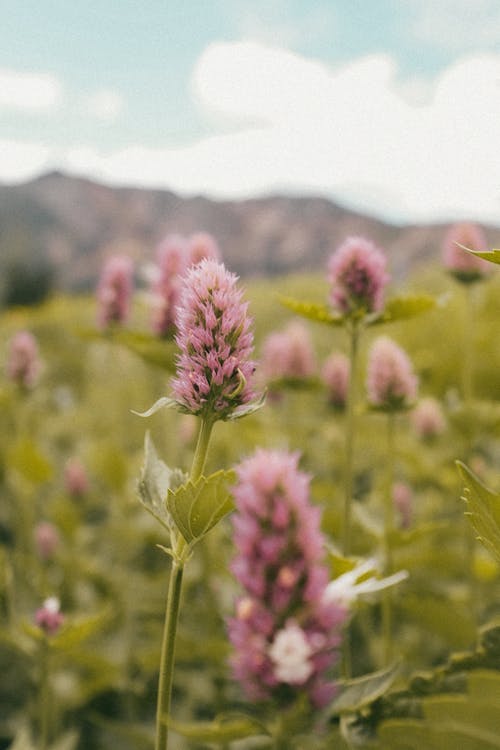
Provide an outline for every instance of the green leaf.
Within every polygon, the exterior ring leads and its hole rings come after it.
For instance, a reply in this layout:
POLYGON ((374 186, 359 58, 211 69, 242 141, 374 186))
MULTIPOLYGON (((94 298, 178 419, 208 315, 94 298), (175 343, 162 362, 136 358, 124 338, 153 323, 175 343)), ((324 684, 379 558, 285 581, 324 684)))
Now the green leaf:
POLYGON ((459 243, 455 243, 460 247, 468 252, 473 255, 495 264, 500 264, 500 249, 494 249, 487 251, 475 251, 470 249, 459 243))
POLYGON ((282 305, 283 305, 297 314, 308 319, 316 322, 325 323, 329 325, 338 326, 343 324, 345 319, 344 317, 335 313, 326 305, 312 302, 302 301, 286 296, 280 296, 279 298, 282 305))
POLYGON ((436 299, 428 295, 406 295, 394 297, 388 300, 381 314, 374 317, 368 320, 368 325, 372 326, 404 320, 415 317, 436 307, 436 299))
POLYGON ((200 742, 221 743, 225 743, 239 740, 251 737, 267 735, 268 733, 262 724, 248 716, 231 714, 233 715, 222 715, 218 717, 211 722, 189 723, 177 722, 171 718, 165 721, 169 727, 179 734, 191 740, 200 742))
POLYGON ((70 651, 79 646, 82 642, 100 632, 107 626, 111 619, 111 609, 105 609, 99 613, 85 618, 75 619, 69 622, 62 627, 58 634, 51 639, 52 646, 59 651, 70 651))
POLYGON ((357 711, 371 703, 384 694, 392 685, 399 671, 399 666, 395 664, 383 670, 357 678, 351 680, 347 680, 340 683, 340 694, 333 703, 330 709, 332 715, 335 715, 357 711))
POLYGON ((148 430, 145 436, 144 461, 138 486, 139 499, 144 507, 170 532, 172 527, 172 518, 166 506, 166 501, 168 490, 177 487, 186 481, 186 475, 178 469, 172 470, 159 458, 148 430))
POLYGON ((34 442, 28 438, 23 438, 14 443, 8 451, 7 457, 8 465, 19 472, 23 477, 37 485, 50 480, 53 474, 52 466, 49 461, 34 442))
POLYGON ((165 340, 142 332, 136 332, 121 329, 114 332, 112 338, 117 343, 123 346, 149 364, 152 364, 162 369, 172 373, 175 371, 175 355, 177 351, 177 347, 174 341, 169 339, 165 340))
POLYGON ((492 553, 496 560, 500 562, 500 495, 489 490, 473 472, 462 462, 457 462, 457 466, 465 486, 464 499, 468 507, 466 514, 475 530, 479 541, 492 553))
POLYGON ((177 402, 173 399, 168 397, 162 397, 155 402, 149 409, 143 412, 140 412, 133 410, 130 411, 137 416, 141 417, 146 418, 151 416, 160 410, 164 408, 170 408, 178 406, 177 402))
POLYGON ((235 508, 227 485, 235 479, 234 471, 221 470, 208 477, 201 476, 194 484, 191 480, 174 490, 169 489, 166 502, 169 511, 178 529, 188 544, 194 544, 205 535, 226 515, 235 508))
POLYGON ((463 606, 459 606, 440 596, 420 592, 415 594, 406 593, 398 603, 398 608, 412 622, 432 634, 438 635, 454 648, 463 648, 469 646, 474 642, 476 634, 474 619, 470 610, 463 606))
POLYGON ((226 421, 235 421, 254 413, 261 409, 264 405, 266 400, 267 394, 265 390, 261 395, 259 399, 248 404, 246 404, 237 408, 231 413, 226 417, 226 421))

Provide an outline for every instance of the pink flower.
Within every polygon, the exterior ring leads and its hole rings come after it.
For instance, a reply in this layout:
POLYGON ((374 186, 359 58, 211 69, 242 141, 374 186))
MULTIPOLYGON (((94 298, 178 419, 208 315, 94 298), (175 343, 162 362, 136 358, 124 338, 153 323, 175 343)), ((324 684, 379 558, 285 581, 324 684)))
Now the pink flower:
POLYGON ((153 311, 152 326, 155 333, 162 336, 167 335, 173 331, 175 327, 176 308, 179 302, 180 293, 183 275, 188 266, 188 251, 185 239, 178 235, 168 235, 157 249, 157 272, 153 280, 152 287, 153 311))
POLYGON ((459 247, 457 243, 474 251, 487 251, 488 247, 485 235, 480 227, 472 223, 460 223, 452 226, 446 234, 443 245, 443 264, 460 282, 469 283, 480 280, 492 272, 493 266, 485 260, 474 256, 459 247))
POLYGON ((57 529, 52 523, 43 521, 37 524, 34 531, 34 540, 38 556, 43 560, 48 560, 52 558, 56 552, 60 542, 59 533, 57 529))
POLYGON ((89 490, 89 482, 87 472, 84 465, 78 457, 70 457, 66 463, 64 471, 64 482, 67 493, 74 497, 81 497, 89 490))
POLYGON ((209 259, 217 261, 221 261, 221 255, 218 245, 213 236, 205 232, 200 232, 192 235, 188 238, 187 247, 188 265, 197 265, 202 259, 209 259))
POLYGON ((172 383, 173 392, 178 402, 190 413, 212 418, 226 419, 240 406, 249 402, 254 394, 250 383, 254 370, 254 363, 249 359, 253 346, 253 335, 251 331, 251 321, 247 313, 247 303, 242 302, 242 293, 237 287, 237 277, 226 270, 223 264, 206 259, 189 269, 184 279, 176 321, 178 331, 176 341, 181 351, 177 363, 177 374, 172 383))
POLYGON ((311 377, 316 369, 315 357, 311 339, 308 329, 301 322, 292 322, 283 330, 270 333, 264 341, 261 368, 264 377, 268 382, 286 378, 293 378, 297 379, 311 377))
POLYGON ((37 610, 35 614, 35 622, 45 633, 47 635, 51 636, 56 635, 60 628, 64 622, 64 616, 60 611, 60 605, 59 600, 55 597, 50 597, 44 601, 42 607, 37 610))
POLYGON ((23 388, 32 388, 36 383, 38 379, 41 367, 38 351, 38 346, 35 338, 29 331, 21 331, 16 334, 10 340, 6 366, 6 374, 8 378, 23 388))
POLYGON ((341 628, 346 618, 346 611, 336 602, 327 602, 324 595, 328 581, 328 570, 323 563, 324 539, 320 531, 320 512, 309 501, 309 477, 298 469, 298 455, 261 449, 237 467, 238 481, 234 493, 237 509, 233 516, 234 540, 237 551, 230 568, 246 593, 237 604, 235 617, 228 621, 229 635, 235 651, 232 659, 233 675, 243 686, 250 699, 275 699, 284 703, 305 692, 314 707, 322 706, 332 697, 335 688, 330 672, 337 659, 341 628))
POLYGON ((399 516, 401 529, 407 529, 411 526, 413 518, 413 493, 411 488, 407 483, 399 481, 394 483, 392 490, 394 508, 395 508, 399 516))
POLYGON ((112 324, 125 322, 129 316, 133 286, 133 264, 130 258, 122 255, 110 256, 105 263, 98 284, 97 292, 98 306, 98 323, 101 328, 106 328, 112 324))
POLYGON ((341 408, 345 407, 347 400, 349 386, 350 372, 350 362, 348 357, 341 353, 336 352, 330 355, 325 362, 321 373, 322 379, 326 386, 330 403, 337 408, 341 408))
POLYGON ((332 306, 342 314, 379 312, 383 308, 385 288, 390 278, 386 271, 386 258, 382 251, 370 241, 361 237, 349 237, 343 243, 331 256, 328 265, 328 280, 331 286, 330 299, 332 306))
POLYGON ((373 343, 369 356, 367 375, 367 382, 368 400, 374 406, 389 409, 407 408, 415 400, 417 395, 418 381, 408 356, 394 341, 387 337, 380 337, 373 343))
POLYGON ((420 400, 412 412, 411 419, 414 428, 418 436, 423 439, 431 439, 442 433, 446 428, 446 422, 441 405, 435 398, 427 397, 420 400))

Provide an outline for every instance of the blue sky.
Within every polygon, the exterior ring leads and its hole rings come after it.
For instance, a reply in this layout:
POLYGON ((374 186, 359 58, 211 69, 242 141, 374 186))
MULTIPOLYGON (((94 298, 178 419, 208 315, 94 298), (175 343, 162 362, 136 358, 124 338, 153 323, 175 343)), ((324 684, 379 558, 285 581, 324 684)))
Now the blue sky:
POLYGON ((19 182, 49 168, 61 168, 114 183, 166 187, 186 194, 203 193, 217 197, 240 197, 276 191, 321 194, 396 221, 463 218, 500 222, 500 0, 218 0, 174 2, 170 0, 110 0, 74 4, 64 0, 0 0, 2 27, 0 49, 0 181, 19 182))

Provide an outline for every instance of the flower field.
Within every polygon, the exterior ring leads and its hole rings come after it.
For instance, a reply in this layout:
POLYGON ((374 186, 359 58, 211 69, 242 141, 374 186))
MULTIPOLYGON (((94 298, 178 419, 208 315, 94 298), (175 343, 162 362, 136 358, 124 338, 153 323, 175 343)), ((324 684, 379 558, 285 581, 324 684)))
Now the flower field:
POLYGON ((95 297, 54 297, 39 307, 5 309, 0 318, 2 432, 0 438, 0 750, 163 750, 169 748, 249 748, 415 750, 486 750, 500 746, 500 497, 493 491, 500 486, 500 282, 496 253, 488 253, 476 226, 452 228, 441 264, 437 247, 435 265, 398 284, 383 251, 364 238, 350 238, 335 251, 324 274, 240 281, 225 267, 213 239, 197 234, 188 252, 179 238, 167 238, 147 276, 148 288, 133 290, 134 270, 129 259, 115 257, 105 266, 95 297), (491 264, 460 248, 460 244, 484 253, 491 264))

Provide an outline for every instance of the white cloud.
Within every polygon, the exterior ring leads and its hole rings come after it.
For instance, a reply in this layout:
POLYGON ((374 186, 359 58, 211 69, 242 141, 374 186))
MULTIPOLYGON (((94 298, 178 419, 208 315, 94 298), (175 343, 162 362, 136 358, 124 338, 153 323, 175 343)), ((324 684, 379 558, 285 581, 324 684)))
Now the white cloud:
POLYGON ((333 69, 290 52, 253 42, 212 44, 201 57, 193 74, 193 93, 202 110, 238 126, 181 148, 147 148, 139 144, 104 154, 86 145, 66 151, 60 166, 116 183, 167 187, 183 193, 204 193, 219 197, 244 197, 277 190, 326 194, 394 220, 422 221, 466 217, 499 223, 500 202, 500 55, 470 56, 453 64, 425 89, 425 103, 411 103, 411 81, 398 81, 396 63, 388 54, 364 57, 333 69))
POLYGON ((410 0, 414 6, 413 32, 416 37, 441 49, 445 48, 450 50, 466 52, 479 48, 498 48, 500 37, 500 4, 498 0, 437 0, 410 0))
POLYGON ((0 180, 8 182, 19 182, 29 178, 43 170, 48 169, 51 153, 50 148, 43 144, 39 143, 28 143, 21 141, 5 139, 0 139, 0 180))
POLYGON ((34 72, 24 72, 6 69, 0 69, 0 110, 5 109, 30 112, 47 112, 58 106, 62 98, 62 85, 56 77, 50 74, 34 72))
POLYGON ((107 122, 112 122, 116 120, 122 112, 124 108, 124 101, 122 96, 119 92, 109 89, 100 89, 87 96, 83 101, 82 110, 87 114, 99 120, 107 122))

